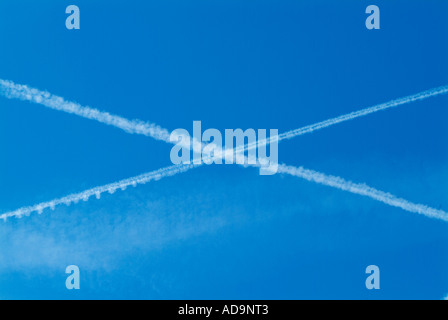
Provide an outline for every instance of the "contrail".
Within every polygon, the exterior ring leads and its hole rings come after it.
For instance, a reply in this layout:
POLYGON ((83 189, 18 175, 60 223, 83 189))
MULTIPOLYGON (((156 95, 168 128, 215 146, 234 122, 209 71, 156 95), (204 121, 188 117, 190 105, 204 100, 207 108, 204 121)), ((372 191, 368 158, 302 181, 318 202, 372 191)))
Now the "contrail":
MULTIPOLYGON (((359 110, 333 118, 300 128, 288 131, 277 136, 271 137, 263 141, 259 141, 258 145, 263 145, 264 141, 267 144, 276 140, 280 141, 309 133, 340 123, 358 118, 380 111, 406 104, 422 100, 439 95, 442 95, 448 93, 448 85, 446 85, 431 89, 412 95, 397 99, 370 107, 359 110)), ((245 148, 251 147, 252 144, 248 144, 245 148)))
MULTIPOLYGON (((88 119, 92 120, 121 129, 130 134, 138 134, 150 137, 168 143, 174 143, 170 141, 170 131, 155 124, 137 119, 131 120, 86 106, 83 106, 75 102, 67 101, 62 97, 24 85, 16 84, 9 80, 4 80, 0 79, 0 94, 9 99, 17 99, 34 103, 39 104, 52 109, 72 114, 88 119)), ((190 140, 193 152, 200 152, 201 148, 201 144, 196 139, 192 138, 190 140)), ((188 139, 184 136, 180 144, 186 145, 188 139)))
POLYGON ((151 137, 169 143, 170 132, 154 124, 138 120, 129 120, 125 118, 85 106, 82 106, 78 103, 67 101, 63 98, 52 94, 46 91, 41 91, 37 89, 29 87, 26 85, 15 84, 14 82, 0 79, 0 94, 10 99, 14 98, 39 104, 55 110, 77 115, 81 117, 93 120, 119 128, 131 134, 139 134, 151 137))
POLYGON ((422 204, 416 204, 395 196, 389 193, 375 189, 365 184, 347 181, 340 177, 328 175, 312 170, 306 169, 302 167, 294 167, 281 164, 278 168, 278 172, 291 175, 297 177, 313 182, 353 193, 371 198, 391 206, 397 207, 409 212, 421 214, 425 216, 442 220, 448 222, 448 213, 442 210, 435 209, 422 204))
MULTIPOLYGON (((297 177, 313 182, 356 194, 368 197, 394 207, 397 207, 409 212, 421 214, 431 218, 439 219, 448 222, 448 213, 442 210, 435 209, 422 204, 416 204, 383 191, 378 190, 362 183, 355 183, 336 176, 329 175, 301 167, 297 167, 280 164, 277 172, 297 177)), ((98 200, 103 192, 113 193, 119 189, 124 190, 129 186, 135 186, 138 184, 145 184, 151 181, 157 180, 183 172, 200 166, 203 164, 182 164, 168 167, 102 186, 93 188, 79 193, 69 195, 65 197, 38 204, 33 206, 25 207, 0 215, 0 219, 6 219, 14 216, 19 218, 25 215, 29 215, 34 212, 42 213, 43 209, 54 209, 55 206, 63 204, 68 205, 82 201, 87 201, 90 197, 95 196, 98 200)), ((260 167, 260 164, 252 164, 251 167, 260 167)))
MULTIPOLYGON (((16 84, 12 81, 0 79, 0 94, 10 99, 14 98, 39 104, 57 110, 73 114, 119 128, 129 133, 145 135, 165 142, 170 143, 170 131, 155 124, 139 120, 129 120, 123 117, 111 114, 88 107, 79 105, 78 103, 67 101, 63 98, 52 94, 46 91, 42 91, 25 85, 16 84)), ((440 95, 448 93, 448 85, 445 85, 384 103, 356 111, 323 121, 297 129, 291 130, 279 135, 264 140, 258 141, 258 147, 276 141, 288 139, 318 130, 343 122, 368 115, 379 111, 440 95)), ((237 153, 248 150, 248 148, 256 147, 257 142, 235 149, 237 153)), ((193 151, 198 152, 200 147, 200 142, 193 140, 193 151)), ((181 140, 186 143, 186 138, 181 140)))
POLYGON ((448 85, 443 86, 424 91, 416 94, 397 99, 371 107, 363 109, 343 115, 295 130, 290 131, 280 135, 278 140, 288 139, 292 138, 296 136, 322 129, 336 124, 350 120, 368 115, 372 113, 406 104, 413 102, 422 100, 439 95, 448 93, 448 85))
MULTIPOLYGON (((63 98, 23 85, 17 85, 10 81, 0 80, 0 93, 9 98, 16 98, 41 104, 50 108, 74 114, 120 128, 127 132, 141 134, 170 143, 169 131, 156 125, 138 120, 129 120, 122 117, 103 112, 71 102, 67 102, 63 98)), ((406 211, 423 214, 427 216, 447 221, 448 214, 441 210, 437 210, 421 204, 416 204, 370 187, 364 184, 357 184, 338 177, 332 176, 299 167, 280 165, 278 172, 292 175, 311 181, 369 197, 389 205, 401 208, 406 211)), ((379 111, 438 95, 448 93, 448 85, 447 85, 374 106, 283 133, 283 134, 232 149, 217 152, 214 158, 221 158, 229 152, 240 153, 276 141, 280 141, 316 131, 339 123, 361 117, 379 111)), ((60 204, 69 204, 82 200, 86 201, 93 195, 100 196, 104 191, 113 192, 119 188, 125 189, 129 185, 143 184, 155 180, 189 170, 203 164, 190 165, 182 164, 172 166, 103 186, 94 188, 77 194, 73 194, 59 199, 20 209, 0 215, 4 219, 14 216, 20 217, 35 212, 41 212, 47 208, 52 208, 60 204)), ((193 151, 202 147, 202 142, 193 141, 193 151)), ((258 167, 260 165, 250 165, 258 167)))
POLYGON ((102 193, 108 192, 112 194, 119 189, 124 190, 130 186, 136 186, 139 184, 145 184, 151 181, 157 180, 183 172, 193 168, 196 165, 190 164, 184 164, 180 165, 174 165, 150 172, 126 179, 120 181, 97 187, 86 190, 82 192, 73 194, 57 199, 31 206, 21 208, 14 211, 8 212, 0 215, 0 219, 5 220, 10 217, 17 217, 19 218, 25 215, 29 215, 34 212, 41 214, 43 210, 49 208, 53 210, 57 206, 63 204, 68 206, 81 200, 88 201, 90 197, 94 196, 98 199, 100 199, 102 193))

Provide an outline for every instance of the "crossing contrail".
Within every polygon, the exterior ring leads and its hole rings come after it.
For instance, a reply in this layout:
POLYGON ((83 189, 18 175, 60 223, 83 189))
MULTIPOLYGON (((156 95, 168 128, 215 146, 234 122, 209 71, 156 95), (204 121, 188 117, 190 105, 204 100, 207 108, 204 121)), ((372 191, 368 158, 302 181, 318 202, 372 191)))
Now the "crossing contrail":
MULTIPOLYGON (((66 101, 62 98, 24 85, 17 85, 10 81, 0 80, 0 93, 9 98, 16 98, 41 104, 50 108, 74 114, 120 128, 130 133, 142 134, 171 144, 169 130, 156 125, 138 120, 129 120, 122 117, 103 112, 71 102, 66 101)), ((319 172, 298 167, 279 165, 278 172, 298 177, 321 184, 357 194, 366 196, 389 205, 397 207, 410 212, 422 214, 430 217, 448 221, 448 214, 444 211, 435 209, 421 204, 415 204, 404 199, 398 198, 389 193, 374 189, 364 184, 359 184, 347 181, 339 177, 329 176, 319 172)), ((105 191, 113 193, 117 189, 124 189, 130 185, 142 184, 189 170, 203 164, 182 164, 164 168, 107 185, 90 189, 80 193, 74 194, 58 199, 32 206, 26 207, 0 215, 0 219, 6 219, 13 216, 20 217, 35 212, 41 213, 44 209, 51 208, 61 204, 69 204, 82 200, 86 201, 95 194, 98 199, 105 191)), ((325 128, 335 124, 350 120, 376 112, 408 103, 447 93, 448 89, 447 85, 367 108, 297 129, 253 143, 242 146, 229 150, 220 150, 213 158, 222 158, 229 152, 240 153, 266 144, 291 138, 325 128)), ((193 149, 201 148, 201 142, 193 141, 193 149)), ((260 167, 259 164, 250 166, 260 167)))
MULTIPOLYGON (((10 99, 14 98, 35 103, 40 104, 49 108, 73 114, 119 128, 129 133, 145 135, 168 143, 172 143, 170 140, 170 131, 155 124, 139 120, 130 120, 120 116, 101 111, 73 102, 67 101, 63 98, 52 94, 46 91, 42 91, 25 85, 17 84, 11 81, 0 79, 0 94, 10 99)), ((252 147, 261 146, 276 141, 288 139, 328 127, 343 122, 351 120, 384 110, 413 102, 448 93, 448 85, 445 85, 384 103, 356 111, 333 118, 300 128, 288 131, 282 134, 255 143, 249 144, 242 148, 246 151, 252 147)), ((199 151, 200 146, 200 142, 193 140, 193 151, 199 151)), ((237 153, 242 151, 241 147, 236 150, 237 153)), ((187 141, 182 138, 182 142, 187 141)))
MULTIPOLYGON (((391 206, 400 208, 408 212, 421 214, 431 218, 439 219, 448 222, 448 213, 442 210, 432 208, 422 204, 416 204, 383 191, 378 190, 362 183, 355 183, 336 176, 329 175, 301 167, 297 167, 280 164, 277 172, 301 178, 311 182, 332 187, 341 190, 360 195, 365 196, 391 206)), ((93 188, 79 193, 73 194, 57 199, 31 206, 25 207, 9 212, 0 215, 0 219, 5 220, 10 217, 21 217, 25 215, 29 215, 34 212, 42 213, 44 209, 53 209, 57 206, 63 204, 68 205, 82 201, 87 201, 90 197, 95 196, 98 200, 103 192, 113 193, 119 189, 123 190, 130 186, 135 186, 139 184, 145 184, 151 181, 157 180, 183 172, 202 165, 203 164, 182 164, 167 167, 113 183, 93 188)), ((255 167, 259 167, 259 164, 249 165, 255 167)))

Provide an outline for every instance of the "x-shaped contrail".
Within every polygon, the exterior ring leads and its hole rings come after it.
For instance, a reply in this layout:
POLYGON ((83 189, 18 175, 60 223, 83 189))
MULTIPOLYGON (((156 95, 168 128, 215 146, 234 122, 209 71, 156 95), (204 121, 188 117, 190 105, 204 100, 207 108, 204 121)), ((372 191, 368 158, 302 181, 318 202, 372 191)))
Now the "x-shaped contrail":
MULTIPOLYGON (((117 127, 129 133, 142 134, 169 143, 170 131, 157 125, 139 120, 131 120, 77 104, 46 92, 23 85, 19 85, 7 80, 0 80, 0 93, 8 98, 15 98, 40 104, 53 109, 70 113, 117 127)), ((407 211, 422 214, 426 216, 448 221, 448 215, 445 211, 436 209, 420 204, 416 204, 388 193, 373 188, 366 185, 347 181, 339 177, 331 176, 301 167, 288 166, 283 164, 278 167, 278 172, 290 175, 357 194, 366 196, 389 205, 397 207, 407 211)), ((64 204, 68 205, 81 200, 87 201, 93 194, 98 198, 105 192, 113 193, 118 189, 124 189, 131 185, 144 184, 148 182, 189 170, 203 164, 181 164, 164 168, 106 185, 90 189, 79 193, 31 206, 25 207, 9 212, 0 215, 5 221, 8 217, 28 215, 34 212, 40 213, 47 208, 54 209, 56 205, 64 204)), ((242 146, 229 150, 224 150, 214 157, 223 157, 229 152, 241 155, 244 151, 253 149, 260 145, 291 138, 318 130, 379 111, 435 96, 448 93, 448 85, 447 85, 402 98, 394 100, 368 108, 363 109, 297 129, 254 143, 242 146)), ((198 152, 202 147, 202 142, 193 141, 193 151, 198 152)), ((248 160, 244 155, 246 165, 248 160)), ((260 166, 257 164, 249 166, 260 166)))

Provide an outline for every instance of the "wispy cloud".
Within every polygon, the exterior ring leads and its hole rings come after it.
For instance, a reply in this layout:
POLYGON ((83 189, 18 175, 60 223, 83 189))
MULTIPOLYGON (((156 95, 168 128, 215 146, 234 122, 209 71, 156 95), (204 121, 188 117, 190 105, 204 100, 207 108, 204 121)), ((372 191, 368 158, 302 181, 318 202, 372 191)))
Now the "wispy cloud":
MULTIPOLYGON (((81 206, 69 211, 65 208, 59 208, 65 215, 46 219, 31 219, 25 223, 18 221, 20 228, 13 224, 8 224, 2 227, 0 239, 9 245, 0 252, 0 272, 10 269, 15 270, 32 267, 36 268, 44 267, 50 270, 59 269, 75 262, 90 270, 98 268, 109 270, 116 268, 117 262, 124 256, 135 250, 142 250, 146 252, 162 248, 171 242, 203 234, 212 233, 231 222, 232 217, 225 216, 224 209, 210 212, 206 209, 206 204, 198 205, 192 210, 193 203, 198 201, 201 194, 189 198, 158 191, 151 197, 146 196, 144 191, 136 190, 130 194, 123 194, 110 200, 110 204, 106 207, 98 206, 91 207, 91 214, 87 217, 81 206), (171 204, 175 199, 176 205, 171 204)), ((213 194, 213 201, 217 201, 218 192, 213 194)))

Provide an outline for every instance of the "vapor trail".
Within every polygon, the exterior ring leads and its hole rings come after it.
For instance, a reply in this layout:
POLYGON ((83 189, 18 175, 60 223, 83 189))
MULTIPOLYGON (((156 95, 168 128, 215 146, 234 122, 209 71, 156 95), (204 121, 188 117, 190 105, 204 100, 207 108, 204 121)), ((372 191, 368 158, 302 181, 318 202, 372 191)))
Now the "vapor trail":
POLYGON ((0 215, 0 219, 5 220, 10 217, 17 217, 19 218, 25 215, 29 215, 34 212, 41 214, 43 210, 49 208, 53 210, 57 206, 63 204, 68 206, 81 200, 88 201, 90 197, 94 196, 98 199, 100 199, 102 193, 108 192, 112 194, 119 189, 124 190, 130 186, 136 186, 139 184, 145 184, 154 180, 159 180, 165 177, 172 176, 179 173, 184 172, 194 167, 194 165, 181 164, 183 165, 175 165, 150 172, 126 179, 120 181, 97 187, 83 191, 79 193, 75 193, 64 197, 35 205, 21 208, 14 211, 8 212, 0 215))
POLYGON ((357 111, 353 112, 334 118, 327 120, 311 125, 295 130, 290 131, 283 134, 279 136, 280 140, 292 138, 296 136, 322 129, 333 125, 367 115, 379 111, 384 110, 417 101, 426 99, 435 96, 448 93, 448 85, 443 86, 424 91, 419 93, 394 100, 357 111))
POLYGON ((425 216, 442 220, 448 222, 448 213, 442 210, 435 209, 422 204, 416 204, 383 191, 378 190, 362 183, 355 183, 339 177, 328 175, 312 170, 306 169, 302 167, 294 167, 281 164, 278 168, 278 172, 291 175, 297 177, 313 182, 353 193, 371 198, 391 206, 397 207, 409 212, 421 214, 425 216))
MULTIPOLYGON (((170 131, 155 124, 139 120, 129 120, 120 116, 114 115, 72 102, 64 100, 64 98, 54 95, 46 91, 42 91, 25 85, 16 84, 12 81, 0 79, 0 94, 10 99, 15 98, 26 101, 37 103, 53 109, 73 114, 119 128, 129 133, 145 135, 171 144, 170 131)), ((300 128, 288 131, 282 134, 264 140, 258 141, 258 147, 276 141, 288 139, 318 130, 343 122, 384 110, 413 102, 448 93, 448 85, 445 85, 384 103, 356 111, 333 118, 300 128)), ((252 143, 236 149, 236 153, 257 147, 257 143, 252 143)), ((199 152, 201 147, 201 142, 192 139, 193 151, 199 152)), ((186 143, 186 138, 181 140, 186 143)))
MULTIPOLYGON (((355 183, 336 176, 329 175, 301 167, 297 167, 280 164, 277 172, 304 179, 308 181, 324 185, 352 193, 368 197, 394 207, 397 207, 409 212, 421 214, 431 218, 439 219, 448 222, 448 213, 442 210, 435 209, 422 204, 416 204, 383 191, 378 190, 362 183, 355 183)), ((95 195, 98 200, 102 193, 108 192, 112 194, 118 189, 125 190, 128 186, 147 183, 154 180, 159 180, 165 177, 172 176, 182 172, 185 172, 193 168, 201 166, 203 164, 182 164, 168 167, 106 185, 93 188, 79 193, 73 194, 57 199, 31 206, 22 208, 0 215, 0 219, 6 219, 14 216, 19 218, 24 215, 28 215, 34 212, 42 213, 43 210, 48 208, 53 209, 58 205, 64 204, 68 206, 81 200, 86 201, 95 195)), ((249 165, 258 168, 259 164, 249 165)))
MULTIPOLYGON (((17 85, 10 81, 0 80, 0 93, 9 98, 16 98, 41 104, 50 108, 74 114, 120 128, 127 132, 141 134, 170 143, 169 131, 156 125, 138 120, 130 120, 71 102, 67 102, 63 98, 23 85, 17 85)), ((321 184, 334 187, 342 190, 366 196, 389 205, 397 207, 407 211, 422 214, 426 216, 448 221, 448 213, 420 204, 415 204, 382 191, 377 190, 366 185, 354 183, 335 176, 330 176, 311 170, 283 165, 279 165, 278 172, 291 175, 321 184)), ((274 137, 228 150, 218 151, 214 158, 222 158, 229 152, 239 153, 278 141, 288 139, 328 127, 332 125, 367 115, 379 111, 442 94, 446 94, 448 89, 447 85, 367 108, 297 129, 289 131, 274 137)), ((0 219, 5 219, 14 216, 20 217, 35 212, 41 213, 45 208, 52 208, 60 204, 69 204, 82 200, 87 201, 93 194, 99 198, 101 194, 107 191, 112 193, 119 188, 124 189, 130 185, 144 184, 150 181, 160 179, 164 177, 187 171, 203 164, 182 164, 164 168, 114 183, 84 191, 80 193, 32 206, 23 208, 0 215, 0 219)), ((202 142, 193 141, 193 151, 202 148, 202 142)), ((259 164, 250 166, 259 167, 259 164)))
MULTIPOLYGON (((431 89, 412 95, 397 99, 370 107, 359 110, 333 118, 300 128, 288 131, 277 136, 271 137, 263 141, 259 141, 258 145, 268 144, 276 140, 280 141, 309 133, 343 122, 351 120, 371 114, 380 111, 406 104, 413 102, 422 100, 439 95, 442 95, 448 93, 448 85, 443 86, 431 89)), ((249 148, 254 144, 250 144, 245 147, 245 151, 249 148)))
POLYGON ((119 128, 131 134, 139 134, 151 137, 165 142, 169 142, 170 133, 169 131, 154 124, 138 120, 129 120, 125 118, 85 106, 82 106, 78 103, 67 101, 63 98, 52 94, 46 91, 41 91, 37 89, 29 87, 26 85, 15 84, 14 82, 0 79, 0 94, 10 99, 14 98, 39 104, 52 109, 68 113, 77 115, 81 117, 93 120, 119 128))

